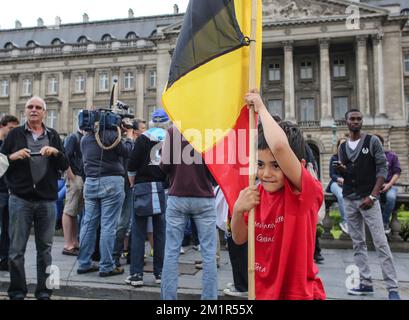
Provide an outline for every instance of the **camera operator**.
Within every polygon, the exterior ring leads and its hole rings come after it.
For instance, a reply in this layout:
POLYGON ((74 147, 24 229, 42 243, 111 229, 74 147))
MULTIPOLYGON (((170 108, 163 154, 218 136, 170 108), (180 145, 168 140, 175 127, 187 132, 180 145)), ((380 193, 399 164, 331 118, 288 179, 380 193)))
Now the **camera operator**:
POLYGON ((6 182, 10 190, 9 207, 10 220, 9 224, 10 244, 9 254, 10 272, 10 285, 8 291, 9 299, 24 299, 27 293, 24 265, 24 256, 33 221, 37 254, 37 285, 35 293, 35 297, 40 300, 49 300, 52 292, 46 285, 46 281, 49 275, 46 268, 52 265, 51 251, 55 226, 55 203, 57 199, 59 171, 65 171, 68 167, 68 162, 63 152, 62 144, 58 133, 53 129, 46 127, 43 123, 46 112, 46 102, 39 97, 31 97, 25 105, 25 114, 27 121, 24 125, 17 127, 10 131, 2 146, 2 153, 8 156, 10 165, 6 175, 6 182))
POLYGON ((103 130, 97 133, 87 132, 81 141, 81 150, 83 157, 84 169, 86 177, 84 187, 85 212, 80 232, 80 248, 78 260, 79 264, 77 273, 82 274, 99 270, 99 275, 102 277, 117 275, 123 273, 123 269, 114 265, 113 253, 118 217, 121 211, 125 196, 124 189, 124 182, 125 170, 122 159, 127 158, 133 147, 132 135, 133 131, 132 127, 121 125, 121 129, 126 131, 126 139, 122 139, 114 148, 102 148, 101 143, 105 146, 113 146, 118 137, 118 131, 114 130, 103 130), (100 246, 100 260, 99 267, 92 264, 91 258, 94 251, 96 239, 96 230, 100 222, 101 227, 100 246))

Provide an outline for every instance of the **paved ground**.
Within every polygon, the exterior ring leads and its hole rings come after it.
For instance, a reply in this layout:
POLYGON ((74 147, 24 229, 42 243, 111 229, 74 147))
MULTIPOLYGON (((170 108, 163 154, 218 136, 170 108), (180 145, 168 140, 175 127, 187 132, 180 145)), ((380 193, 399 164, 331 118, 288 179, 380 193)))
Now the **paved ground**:
MULTIPOLYGON (((125 266, 125 274, 107 278, 100 278, 97 273, 82 275, 76 275, 76 257, 65 256, 61 254, 63 246, 63 238, 55 237, 53 252, 53 264, 58 267, 60 274, 60 289, 55 290, 56 298, 65 299, 159 299, 160 287, 154 283, 154 276, 150 273, 145 273, 144 280, 145 286, 141 288, 134 288, 125 284, 124 280, 129 272, 129 265, 125 266)), ((323 249, 323 255, 325 259, 324 264, 319 265, 320 276, 323 280, 328 299, 357 299, 357 297, 347 295, 345 284, 346 276, 345 269, 352 264, 352 250, 323 249)), ((182 273, 179 278, 179 299, 200 299, 202 271, 194 269, 194 261, 200 259, 200 252, 196 251, 191 247, 187 247, 185 254, 180 256, 180 260, 183 264, 182 273)), ((401 288, 401 297, 409 301, 409 253, 395 253, 394 256, 401 288)), ((375 252, 370 252, 369 256, 371 269, 373 274, 375 289, 375 296, 366 299, 386 299, 387 293, 382 278, 381 270, 378 264, 375 252)), ((220 267, 218 271, 218 283, 220 300, 228 298, 223 295, 223 290, 228 282, 232 282, 231 266, 228 257, 228 251, 222 250, 220 267)), ((35 247, 33 238, 31 237, 27 248, 26 259, 26 274, 29 285, 29 292, 34 292, 36 277, 35 247)), ((4 298, 4 293, 7 289, 9 278, 9 273, 0 271, 0 293, 0 299, 4 298)), ((151 258, 147 257, 147 265, 151 265, 151 258)))

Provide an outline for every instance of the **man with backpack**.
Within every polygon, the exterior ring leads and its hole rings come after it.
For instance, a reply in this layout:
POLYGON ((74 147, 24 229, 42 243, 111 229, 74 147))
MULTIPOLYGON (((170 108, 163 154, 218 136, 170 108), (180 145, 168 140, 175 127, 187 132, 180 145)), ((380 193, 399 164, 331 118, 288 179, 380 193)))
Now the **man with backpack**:
POLYGON ((348 224, 349 234, 353 243, 355 265, 359 268, 360 278, 359 285, 355 288, 348 288, 348 294, 355 295, 370 295, 374 293, 371 274, 369 266, 364 224, 368 226, 379 258, 383 276, 388 290, 390 300, 400 300, 398 289, 398 283, 392 254, 384 232, 381 210, 378 199, 382 187, 387 174, 386 159, 382 145, 376 136, 362 133, 363 115, 358 109, 351 109, 345 115, 346 120, 349 131, 349 139, 340 145, 339 152, 339 162, 332 163, 344 178, 343 195, 348 224))

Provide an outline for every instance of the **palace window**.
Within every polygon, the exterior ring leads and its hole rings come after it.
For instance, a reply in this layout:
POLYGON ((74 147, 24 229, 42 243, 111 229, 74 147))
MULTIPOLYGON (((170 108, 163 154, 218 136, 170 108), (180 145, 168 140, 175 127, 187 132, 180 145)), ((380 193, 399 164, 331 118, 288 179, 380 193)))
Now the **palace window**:
POLYGON ((149 73, 149 88, 156 88, 157 76, 157 74, 156 70, 151 70, 149 73))
POLYGON ((56 38, 50 43, 54 46, 57 46, 62 45, 62 41, 58 38, 56 38))
POLYGON ((49 94, 53 95, 58 93, 58 81, 56 77, 52 77, 48 79, 48 94, 49 94))
POLYGON ((271 81, 280 81, 281 79, 281 73, 280 64, 278 63, 274 63, 269 65, 268 76, 268 80, 271 81))
POLYGON ((22 84, 22 95, 25 96, 30 96, 32 93, 32 80, 30 79, 23 79, 22 84))
POLYGON ((1 80, 0 92, 0 96, 3 97, 7 97, 9 94, 9 83, 7 79, 2 79, 4 80, 1 80))
POLYGON ((300 99, 300 120, 301 122, 308 121, 314 121, 316 120, 315 115, 315 99, 313 98, 304 98, 300 99))
POLYGON ((101 41, 106 42, 108 42, 112 40, 112 39, 111 35, 107 34, 105 34, 101 39, 101 41))
POLYGON ((101 73, 99 76, 99 91, 108 91, 109 89, 109 78, 107 73, 101 73))
POLYGON ((129 90, 134 88, 134 76, 133 72, 125 72, 124 75, 124 89, 129 90))
POLYGON ((85 77, 83 75, 79 75, 75 77, 75 86, 74 84, 75 89, 75 93, 81 93, 85 92, 85 77))
POLYGON ((84 36, 80 36, 77 41, 79 43, 83 44, 87 44, 88 42, 88 38, 84 36))
POLYGON ((345 113, 347 112, 348 108, 348 97, 334 97, 334 119, 337 120, 343 120, 345 117, 345 113))
POLYGON ((300 78, 303 79, 312 79, 313 77, 312 61, 310 60, 302 60, 300 66, 300 78))
POLYGON ((333 74, 334 78, 346 77, 346 68, 345 59, 341 58, 337 59, 335 59, 333 63, 333 74))
POLYGON ((138 38, 135 32, 130 32, 126 35, 126 39, 129 40, 134 40, 138 38))
POLYGON ((272 100, 268 100, 268 105, 267 107, 270 114, 274 116, 274 115, 278 115, 282 120, 283 118, 283 101, 280 99, 270 99, 272 100))
POLYGON ((58 114, 57 110, 47 110, 46 116, 47 114, 46 121, 46 126, 51 127, 49 128, 57 129, 57 126, 58 114))

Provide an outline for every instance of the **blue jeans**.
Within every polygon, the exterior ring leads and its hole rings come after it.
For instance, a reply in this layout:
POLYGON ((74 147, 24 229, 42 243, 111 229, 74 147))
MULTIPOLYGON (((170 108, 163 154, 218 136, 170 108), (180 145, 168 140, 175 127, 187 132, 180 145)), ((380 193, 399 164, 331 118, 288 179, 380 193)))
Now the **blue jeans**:
POLYGON ((384 204, 383 213, 382 211, 383 218, 383 222, 385 226, 388 226, 390 222, 390 218, 393 211, 395 207, 397 195, 397 189, 396 187, 392 187, 385 193, 387 194, 381 194, 381 199, 384 204))
MULTIPOLYGON (((137 216, 133 213, 131 232, 131 259, 130 274, 132 275, 136 273, 143 274, 145 246, 145 242, 147 235, 147 223, 148 217, 137 216)), ((164 214, 152 215, 153 233, 153 246, 154 244, 153 253, 153 273, 156 275, 160 275, 162 271, 164 257, 165 241, 165 219, 164 214)))
POLYGON ((7 193, 0 193, 0 260, 4 261, 8 261, 10 241, 8 230, 9 218, 8 206, 9 194, 7 193))
POLYGON ((111 272, 114 268, 114 264, 113 253, 118 217, 120 213, 124 199, 124 178, 120 176, 110 176, 98 178, 86 178, 84 186, 85 213, 82 222, 80 234, 80 250, 78 258, 79 265, 79 269, 84 270, 89 269, 92 264, 91 257, 95 249, 96 235, 96 231, 100 223, 101 226, 100 247, 100 261, 99 268, 100 272, 111 272))
POLYGON ((46 281, 50 274, 46 272, 47 267, 52 264, 52 259, 51 252, 55 227, 55 201, 28 201, 13 195, 9 197, 9 207, 10 221, 9 225, 10 243, 9 257, 10 269, 10 285, 8 289, 8 294, 11 299, 18 297, 26 297, 27 291, 24 263, 25 261, 24 256, 32 225, 34 221, 35 240, 37 255, 37 285, 35 293, 35 297, 44 296, 50 296, 52 292, 46 285, 46 281))
POLYGON ((213 300, 217 299, 217 278, 216 255, 216 221, 215 198, 181 197, 169 196, 167 201, 166 220, 166 234, 165 255, 162 275, 161 290, 161 298, 164 300, 173 300, 177 299, 178 276, 178 260, 185 229, 188 219, 193 218, 198 230, 198 235, 201 248, 201 252, 203 263, 202 294, 201 298, 204 300, 213 300))
POLYGON ((124 243, 125 237, 130 225, 132 209, 132 189, 129 187, 125 187, 125 197, 121 211, 119 216, 118 223, 116 231, 116 236, 113 255, 115 261, 119 263, 120 258, 122 253, 124 249, 124 243))
POLYGON ((342 187, 341 187, 337 184, 339 183, 333 182, 330 187, 331 194, 332 193, 333 193, 337 199, 340 214, 342 223, 343 222, 347 222, 347 219, 345 213, 344 205, 344 201, 342 193, 342 187))

